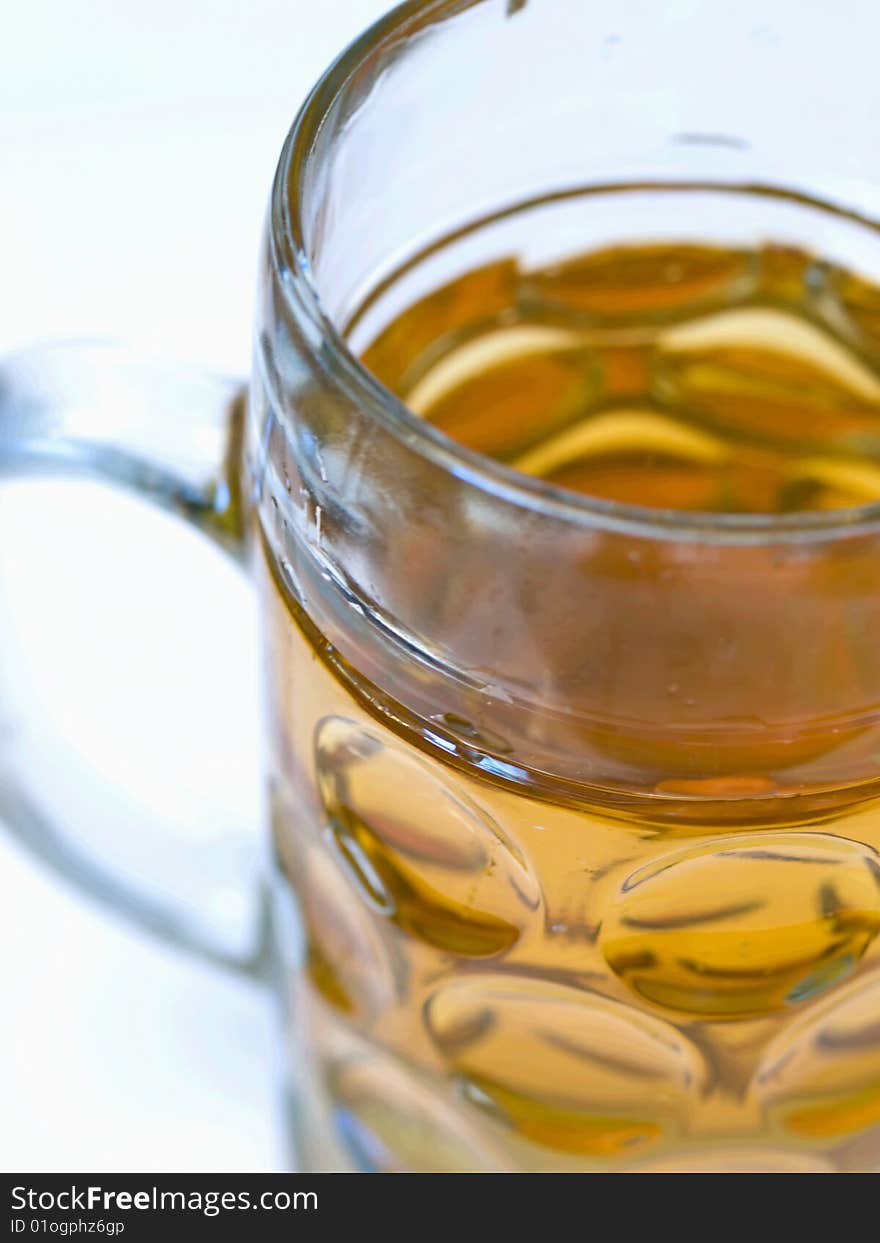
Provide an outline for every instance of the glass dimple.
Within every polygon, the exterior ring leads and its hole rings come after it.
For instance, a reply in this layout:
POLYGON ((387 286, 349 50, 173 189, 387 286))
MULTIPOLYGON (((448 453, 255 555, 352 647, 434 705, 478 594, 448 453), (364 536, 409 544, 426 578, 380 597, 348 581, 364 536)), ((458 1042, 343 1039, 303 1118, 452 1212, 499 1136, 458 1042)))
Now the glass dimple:
POLYGON ((699 1093, 704 1074, 701 1056, 678 1031, 653 1017, 633 1011, 603 997, 543 980, 489 974, 451 983, 437 990, 427 1003, 425 1014, 428 1031, 451 1071, 459 1077, 464 1096, 525 1139, 559 1151, 596 1158, 615 1158, 652 1149, 678 1130, 699 1093))
POLYGON ((597 362, 576 333, 537 324, 490 327, 476 339, 449 343, 449 356, 437 358, 429 370, 405 393, 408 406, 418 415, 430 411, 431 420, 449 435, 475 448, 509 460, 546 436, 548 429, 548 411, 552 413, 551 427, 560 428, 574 421, 588 409, 598 393, 597 362))
POLYGON ((880 869, 873 849, 825 833, 747 834, 665 856, 635 871, 626 879, 606 914, 600 944, 609 966, 640 997, 669 1009, 712 1018, 760 1016, 795 1005, 833 986, 851 970, 880 929, 880 869))
POLYGON ((524 860, 496 823, 462 792, 452 789, 414 755, 406 753, 347 719, 332 717, 320 722, 315 741, 316 769, 331 841, 366 903, 410 936, 445 951, 466 956, 488 957, 504 953, 514 945, 539 902, 539 889, 524 860))
POLYGON ((807 1143, 822 1145, 842 1141, 880 1123, 880 979, 876 975, 852 984, 840 998, 786 1030, 766 1052, 752 1089, 765 1106, 774 1122, 785 1133, 807 1143))
POLYGON ((757 266, 752 255, 745 251, 687 244, 661 244, 639 247, 610 247, 523 274, 519 295, 525 306, 562 311, 591 323, 650 323, 681 315, 695 307, 721 305, 752 292, 757 284, 757 266))
POLYGON ((459 1111, 415 1074, 386 1058, 351 1058, 327 1068, 324 1076, 336 1129, 356 1163, 365 1172, 403 1173, 436 1172, 481 1173, 498 1169, 498 1154, 481 1150, 481 1140, 459 1111))
POLYGON ((301 914, 305 930, 305 969, 312 984, 330 1005, 353 1021, 370 1022, 392 1001, 395 993, 394 974, 389 954, 370 916, 356 900, 352 887, 337 862, 320 848, 310 847, 304 852, 298 886, 301 914))

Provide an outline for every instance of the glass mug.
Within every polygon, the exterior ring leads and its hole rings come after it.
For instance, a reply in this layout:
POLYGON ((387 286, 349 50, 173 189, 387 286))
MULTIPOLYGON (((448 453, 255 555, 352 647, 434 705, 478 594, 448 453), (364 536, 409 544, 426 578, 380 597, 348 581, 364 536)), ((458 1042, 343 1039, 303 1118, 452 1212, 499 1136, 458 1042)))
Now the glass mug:
MULTIPOLYGON (((232 385, 183 379, 109 350, 47 349, 7 362, 0 378, 0 457, 7 467, 83 469, 134 487, 184 515, 255 567, 263 608, 270 723, 271 929, 242 967, 262 973, 269 959, 285 1000, 294 1135, 300 1168, 387 1171, 816 1171, 876 1169, 880 1161, 880 816, 880 506, 775 515, 687 513, 591 498, 524 475, 449 440, 369 373, 357 357, 403 307, 442 285, 460 290, 450 316, 474 315, 462 273, 501 271, 512 255, 533 265, 604 242, 697 237, 739 245, 769 237, 839 257, 875 278, 880 271, 879 176, 868 127, 880 104, 868 0, 841 0, 831 24, 821 3, 583 3, 579 0, 442 0, 401 5, 337 59, 303 106, 280 157, 262 254, 253 371, 247 402, 232 385)), ((14 832, 105 901, 131 911, 131 893, 42 818, 21 774, 5 768, 1 811, 14 832)), ((192 948, 224 958, 193 916, 139 897, 135 915, 192 948)))

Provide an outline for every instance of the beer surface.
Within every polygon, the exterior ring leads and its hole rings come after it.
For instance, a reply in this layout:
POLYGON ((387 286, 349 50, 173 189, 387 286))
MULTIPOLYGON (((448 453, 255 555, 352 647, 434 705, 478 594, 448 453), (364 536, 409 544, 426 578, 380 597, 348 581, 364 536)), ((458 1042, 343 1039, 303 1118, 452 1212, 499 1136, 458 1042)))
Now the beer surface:
POLYGON ((857 506, 880 500, 880 288, 801 249, 768 244, 752 250, 679 243, 609 247, 530 272, 511 258, 472 270, 412 304, 387 326, 363 354, 365 364, 413 410, 465 446, 560 487, 618 502, 689 511, 770 514, 857 506))

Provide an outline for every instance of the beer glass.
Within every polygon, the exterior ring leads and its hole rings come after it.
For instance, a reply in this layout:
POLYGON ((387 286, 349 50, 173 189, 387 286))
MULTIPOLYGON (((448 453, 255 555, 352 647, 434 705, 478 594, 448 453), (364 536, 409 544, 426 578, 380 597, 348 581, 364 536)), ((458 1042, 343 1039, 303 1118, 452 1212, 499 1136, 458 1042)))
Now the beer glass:
MULTIPOLYGON (((0 457, 8 466, 84 469, 142 491, 198 524, 254 570, 264 628, 271 845, 269 931, 247 967, 270 973, 284 1000, 291 1125, 301 1169, 380 1171, 819 1171, 876 1169, 880 1158, 880 504, 788 513, 694 512, 580 494, 458 444, 401 400, 360 358, 402 310, 442 287, 458 327, 490 308, 510 263, 542 270, 590 247, 697 240, 746 251, 767 242, 829 257, 863 279, 858 292, 822 292, 880 343, 878 198, 876 16, 868 0, 753 2, 728 8, 682 0, 435 0, 401 5, 339 56, 303 105, 280 156, 260 259, 253 369, 247 400, 231 385, 185 381, 114 352, 56 348, 8 361, 0 375, 0 457)), ((133 907, 129 895, 55 827, 49 835, 22 773, 7 773, 3 810, 13 829, 117 906, 133 907)), ((728 275, 690 295, 676 273, 651 323, 683 325, 726 297, 728 275)), ((133 912, 156 928, 216 957, 201 925, 157 895, 133 912)), ((402 359, 424 344, 409 335, 388 347, 402 359)))

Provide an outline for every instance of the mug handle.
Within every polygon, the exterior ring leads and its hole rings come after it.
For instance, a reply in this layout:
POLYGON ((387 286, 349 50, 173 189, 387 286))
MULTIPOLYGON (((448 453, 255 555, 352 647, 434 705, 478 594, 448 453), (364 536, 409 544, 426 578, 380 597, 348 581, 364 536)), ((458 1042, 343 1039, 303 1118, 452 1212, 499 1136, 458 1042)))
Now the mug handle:
MULTIPOLYGON (((0 475, 55 472, 92 477, 119 484, 187 519, 244 567, 246 546, 240 463, 247 391, 241 383, 210 376, 184 366, 150 361, 119 346, 105 343, 52 345, 28 350, 0 362, 0 475)), ((267 974, 268 921, 265 895, 260 894, 260 913, 248 949, 234 953, 206 932, 201 917, 160 893, 147 894, 83 848, 38 805, 2 744, 11 731, 0 721, 0 822, 33 854, 97 902, 178 947, 242 974, 261 977, 267 974)))

